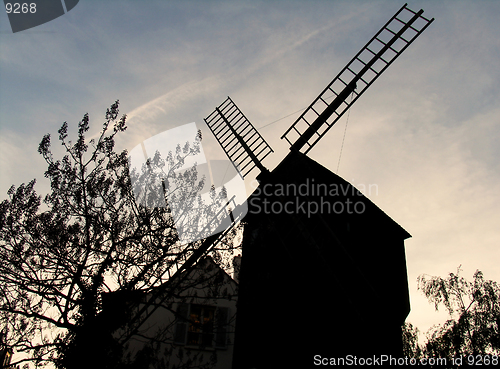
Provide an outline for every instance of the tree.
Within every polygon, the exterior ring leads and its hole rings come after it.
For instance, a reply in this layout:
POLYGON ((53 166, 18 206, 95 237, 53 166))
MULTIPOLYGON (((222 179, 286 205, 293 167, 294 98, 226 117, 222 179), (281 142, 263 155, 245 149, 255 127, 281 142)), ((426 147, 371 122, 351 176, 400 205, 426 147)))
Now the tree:
POLYGON ((422 350, 418 342, 419 330, 410 323, 406 321, 402 328, 403 352, 403 357, 414 358, 420 358, 422 355, 422 350))
POLYGON ((51 191, 43 200, 46 211, 41 208, 41 198, 34 189, 35 181, 8 189, 8 199, 0 203, 0 328, 4 330, 6 343, 9 347, 29 355, 25 360, 31 360, 38 364, 53 362, 58 366, 67 368, 89 366, 114 367, 123 353, 111 336, 112 328, 105 325, 100 314, 102 310, 102 296, 103 292, 120 291, 131 297, 135 291, 148 291, 166 281, 168 275, 193 253, 201 241, 186 244, 180 244, 171 212, 171 205, 151 208, 137 204, 131 182, 144 184, 145 199, 158 193, 148 189, 151 173, 163 176, 163 195, 171 201, 176 196, 167 196, 175 190, 177 198, 196 200, 198 218, 190 215, 188 224, 197 225, 202 217, 212 217, 226 200, 224 191, 217 193, 211 188, 211 203, 206 203, 198 196, 205 179, 198 179, 195 165, 181 174, 175 172, 186 158, 199 152, 200 135, 191 143, 179 147, 165 159, 157 152, 139 172, 129 172, 127 151, 116 153, 114 149, 115 137, 126 129, 126 116, 119 117, 118 100, 106 112, 104 125, 97 139, 87 141, 85 136, 89 129, 89 115, 85 115, 78 125, 77 140, 73 143, 68 140, 68 126, 65 121, 57 133, 66 155, 60 160, 55 160, 51 150, 51 138, 48 134, 43 137, 38 149, 48 165, 45 175, 50 181, 51 191), (151 165, 161 171, 151 171, 151 165))
POLYGON ((419 357, 420 352, 426 357, 454 358, 472 355, 475 357, 479 355, 500 355, 500 288, 496 281, 485 280, 482 272, 478 270, 474 274, 472 283, 460 275, 461 270, 459 266, 456 273, 450 273, 447 278, 423 275, 418 277, 418 287, 437 310, 444 305, 450 317, 444 324, 435 326, 427 332, 427 341, 422 350, 415 344, 418 333, 410 324, 405 326, 403 330, 403 341, 405 347, 411 347, 408 351, 419 357))

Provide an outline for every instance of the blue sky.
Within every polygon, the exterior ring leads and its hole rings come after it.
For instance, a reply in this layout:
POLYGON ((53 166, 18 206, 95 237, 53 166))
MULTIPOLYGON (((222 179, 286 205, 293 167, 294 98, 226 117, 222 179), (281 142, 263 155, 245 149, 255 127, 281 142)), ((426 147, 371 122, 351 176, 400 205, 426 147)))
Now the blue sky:
MULTIPOLYGON (((0 14, 0 199, 6 198, 8 188, 37 178, 38 193, 46 193, 49 187, 43 176, 45 165, 36 148, 43 135, 51 132, 56 151, 57 130, 65 120, 76 133, 76 124, 87 111, 94 134, 100 128, 106 108, 119 98, 122 113, 129 115, 128 131, 118 140, 117 147, 130 149, 145 139, 173 127, 195 121, 204 131, 204 149, 209 159, 225 159, 202 120, 229 95, 276 151, 263 164, 272 169, 287 154, 288 146, 280 137, 299 114, 268 124, 308 106, 337 73, 405 1, 174 1, 82 1, 68 14, 35 28, 12 35, 6 13, 0 14)), ((416 277, 423 273, 443 276, 461 266, 469 279, 477 268, 488 278, 500 281, 500 224, 500 144, 500 37, 500 1, 410 1, 411 10, 425 9, 424 16, 437 19, 352 106, 338 174, 355 185, 377 184, 378 191, 367 195, 413 236, 406 243, 412 311, 408 319, 422 330, 444 320, 416 289, 416 277)), ((337 169, 346 116, 310 151, 310 156, 333 171, 337 169)))

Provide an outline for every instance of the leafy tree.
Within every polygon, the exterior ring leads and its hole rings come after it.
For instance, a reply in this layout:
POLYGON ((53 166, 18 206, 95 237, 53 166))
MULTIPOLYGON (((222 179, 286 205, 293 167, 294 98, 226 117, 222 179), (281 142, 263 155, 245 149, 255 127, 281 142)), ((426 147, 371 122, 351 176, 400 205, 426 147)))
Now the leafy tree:
POLYGON ((427 332, 427 342, 421 350, 416 343, 418 331, 408 324, 403 328, 403 340, 406 351, 416 357, 421 354, 427 357, 438 357, 445 358, 462 357, 472 355, 500 355, 500 288, 496 281, 485 280, 482 271, 475 271, 472 283, 460 275, 461 270, 459 266, 456 273, 451 273, 445 278, 434 276, 421 275, 418 279, 418 287, 437 310, 444 305, 450 317, 444 324, 435 326, 427 332))
POLYGON ((195 165, 179 175, 176 171, 188 156, 198 153, 201 133, 196 139, 163 158, 157 152, 140 171, 129 172, 127 152, 114 152, 115 137, 126 129, 126 116, 119 117, 118 100, 106 112, 104 125, 97 139, 87 141, 85 136, 89 129, 89 115, 85 115, 79 123, 76 142, 68 141, 68 126, 66 121, 58 131, 65 154, 61 160, 54 159, 51 149, 51 135, 44 136, 38 149, 48 165, 45 175, 50 181, 52 191, 42 199, 34 190, 35 180, 9 189, 8 198, 0 204, 0 328, 4 332, 6 346, 29 356, 21 361, 31 360, 38 364, 53 362, 59 367, 113 367, 121 360, 123 348, 115 342, 111 334, 114 328, 108 324, 102 315, 102 293, 118 291, 131 298, 138 291, 146 292, 165 282, 169 273, 176 270, 182 262, 194 252, 201 241, 186 245, 179 242, 170 206, 153 208, 140 205, 135 201, 132 183, 143 183, 145 199, 158 195, 148 185, 151 175, 161 175, 164 180, 163 194, 170 200, 177 197, 168 195, 175 191, 178 199, 194 199, 189 206, 195 208, 197 217, 190 213, 187 225, 197 226, 203 218, 211 219, 225 200, 224 190, 218 194, 211 188, 211 203, 205 204, 198 194, 204 183, 204 178, 198 179, 195 165), (151 172, 151 165, 161 171, 151 172))
POLYGON ((402 328, 403 350, 403 357, 414 358, 420 358, 422 355, 422 350, 418 342, 419 330, 410 323, 406 321, 402 328))

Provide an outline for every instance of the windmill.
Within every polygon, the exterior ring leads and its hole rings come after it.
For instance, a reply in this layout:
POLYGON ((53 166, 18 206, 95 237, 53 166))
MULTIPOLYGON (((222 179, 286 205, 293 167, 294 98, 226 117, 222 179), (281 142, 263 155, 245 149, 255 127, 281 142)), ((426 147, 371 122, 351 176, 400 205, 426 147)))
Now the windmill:
POLYGON ((425 18, 422 10, 415 12, 405 4, 368 42, 337 75, 282 136, 290 145, 290 152, 271 172, 261 163, 273 150, 229 97, 204 120, 227 155, 244 178, 254 169, 259 169, 259 187, 248 199, 250 206, 245 223, 233 368, 309 366, 314 358, 355 354, 365 356, 378 354, 399 356, 402 352, 400 328, 409 312, 409 299, 405 257, 404 240, 412 236, 350 184, 308 157, 308 153, 366 90, 434 20, 425 18))

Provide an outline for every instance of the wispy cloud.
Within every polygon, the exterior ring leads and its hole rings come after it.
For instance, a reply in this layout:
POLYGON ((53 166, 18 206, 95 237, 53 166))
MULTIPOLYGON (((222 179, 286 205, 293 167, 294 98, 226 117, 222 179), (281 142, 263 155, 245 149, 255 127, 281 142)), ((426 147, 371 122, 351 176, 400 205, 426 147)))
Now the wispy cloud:
POLYGON ((200 95, 204 95, 219 89, 223 82, 219 76, 212 76, 199 81, 190 81, 136 108, 127 114, 129 125, 147 124, 154 121, 159 117, 167 114, 167 112, 178 107, 179 105, 189 103, 190 100, 193 100, 200 95))

